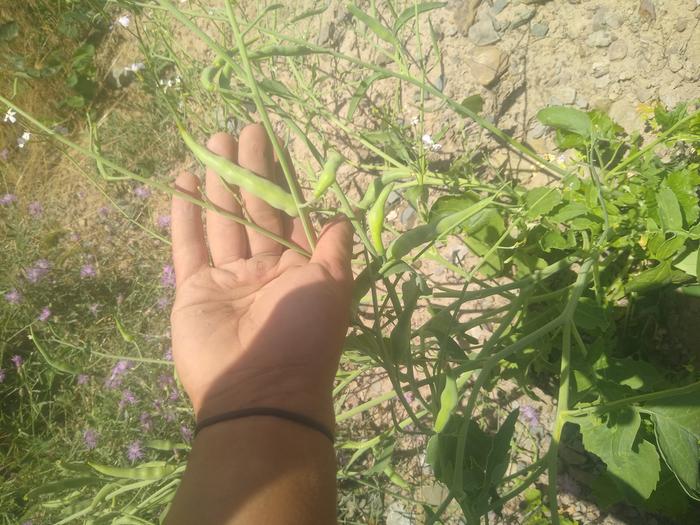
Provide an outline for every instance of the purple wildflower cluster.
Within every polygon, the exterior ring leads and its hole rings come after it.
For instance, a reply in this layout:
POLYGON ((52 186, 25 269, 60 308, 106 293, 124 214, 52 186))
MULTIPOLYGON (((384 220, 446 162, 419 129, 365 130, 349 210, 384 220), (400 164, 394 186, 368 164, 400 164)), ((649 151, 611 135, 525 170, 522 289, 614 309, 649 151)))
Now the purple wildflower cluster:
POLYGON ((161 215, 157 217, 156 222, 157 226, 162 229, 169 229, 171 225, 171 216, 169 215, 161 215))
POLYGON ((80 270, 80 277, 84 279, 88 278, 92 278, 96 276, 96 272, 95 267, 91 264, 88 263, 83 265, 80 270))
POLYGON ((14 289, 12 289, 4 295, 5 300, 9 303, 15 305, 19 304, 22 300, 22 295, 18 290, 14 289))
POLYGON ((37 318, 38 321, 44 322, 48 320, 51 316, 52 314, 51 310, 47 307, 43 307, 37 318))
POLYGON ((115 389, 122 385, 123 379, 124 374, 132 367, 132 362, 125 360, 120 360, 112 369, 109 377, 105 381, 105 386, 109 389, 115 389))
POLYGON ((87 450, 92 450, 96 448, 97 444, 98 435, 96 431, 92 429, 88 429, 84 431, 83 436, 84 443, 87 450))
POLYGON ((102 218, 107 218, 110 213, 110 208, 107 206, 103 206, 98 209, 98 215, 102 218))
POLYGON ((525 422, 532 428, 540 426, 540 420, 538 411, 532 406, 525 405, 525 406, 520 407, 520 415, 521 419, 525 422))
POLYGON ((0 197, 0 205, 5 206, 6 206, 13 203, 17 201, 17 196, 13 194, 9 193, 7 193, 0 197))
POLYGON ((142 412, 140 415, 140 423, 143 430, 147 432, 151 430, 152 428, 152 419, 151 415, 147 412, 142 412))
POLYGON ((43 206, 40 202, 36 201, 32 202, 28 205, 28 211, 30 215, 36 218, 40 217, 43 214, 44 210, 43 206))
POLYGON ((161 283, 163 287, 170 288, 175 288, 175 274, 174 267, 170 264, 163 266, 161 279, 161 283))
POLYGON ((119 409, 120 413, 127 405, 133 405, 137 403, 137 397, 129 390, 127 389, 122 392, 122 397, 119 403, 119 409))
POLYGON ((45 259, 39 259, 29 268, 25 272, 26 277, 29 282, 33 284, 37 283, 47 275, 52 266, 51 262, 45 259))
POLYGON ((136 187, 133 191, 134 195, 139 198, 141 199, 145 199, 151 196, 151 191, 149 187, 144 185, 141 185, 136 187))
POLYGON ((187 443, 191 442, 193 437, 193 432, 191 428, 185 425, 182 425, 180 429, 180 433, 184 441, 187 443))
POLYGON ((10 359, 15 366, 18 370, 22 365, 24 361, 21 355, 15 354, 10 359))
POLYGON ((133 442, 128 446, 126 456, 132 463, 144 457, 144 455, 141 442, 137 440, 133 442))
POLYGON ((76 379, 76 383, 80 386, 84 385, 88 383, 90 378, 87 374, 79 374, 76 379))

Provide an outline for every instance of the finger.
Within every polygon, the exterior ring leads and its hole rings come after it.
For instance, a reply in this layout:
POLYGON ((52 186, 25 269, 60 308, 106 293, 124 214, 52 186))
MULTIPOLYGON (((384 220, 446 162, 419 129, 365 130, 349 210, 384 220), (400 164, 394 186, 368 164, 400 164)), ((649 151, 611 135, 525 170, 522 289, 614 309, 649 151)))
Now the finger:
MULTIPOLYGON (((247 256, 248 252, 248 242, 245 229, 242 225, 233 221, 212 210, 207 210, 206 217, 206 224, 207 236, 214 266, 219 266, 247 256)), ((242 210, 233 193, 233 188, 227 186, 213 169, 208 168, 206 174, 206 191, 208 199, 214 204, 225 211, 241 216, 242 210)), ((221 132, 212 136, 207 145, 211 151, 235 163, 238 159, 238 143, 233 137, 226 133, 221 132)))
MULTIPOLYGON (((245 127, 240 134, 239 139, 238 162, 240 166, 248 169, 261 176, 271 180, 275 179, 273 148, 263 126, 256 123, 245 127)), ((284 223, 281 212, 271 206, 261 199, 241 189, 241 194, 245 208, 250 220, 262 228, 279 236, 284 236, 284 223)), ((251 256, 266 254, 280 254, 283 250, 283 246, 271 239, 249 228, 246 228, 251 256)))
MULTIPOLYGON (((179 197, 175 196, 172 202, 172 234, 173 262, 178 286, 202 268, 208 266, 208 255, 205 241, 200 207, 179 197)), ((188 172, 184 172, 176 179, 175 188, 196 198, 200 198, 197 178, 188 172)))
POLYGON ((316 247, 310 261, 324 266, 334 279, 339 282, 348 285, 352 285, 352 276, 351 265, 353 242, 353 229, 349 220, 344 216, 339 216, 323 228, 316 247))

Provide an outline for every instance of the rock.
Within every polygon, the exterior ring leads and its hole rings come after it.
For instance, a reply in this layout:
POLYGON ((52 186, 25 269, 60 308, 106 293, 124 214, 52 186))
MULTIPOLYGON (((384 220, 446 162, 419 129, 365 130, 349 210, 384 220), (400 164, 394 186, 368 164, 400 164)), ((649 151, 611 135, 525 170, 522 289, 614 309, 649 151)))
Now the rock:
POLYGON ((403 226, 410 228, 414 225, 416 218, 416 212, 414 208, 409 205, 402 212, 400 216, 400 220, 403 226))
POLYGON ((629 133, 640 130, 643 122, 636 110, 636 105, 634 101, 631 97, 623 97, 616 101, 610 106, 609 115, 612 119, 618 123, 629 133))
POLYGON ((478 8, 481 3, 481 0, 462 0, 459 6, 454 10, 454 21, 459 30, 466 35, 473 25, 476 18, 478 8))
POLYGON ((687 28, 688 24, 688 20, 684 18, 679 18, 674 25, 674 29, 678 32, 684 32, 687 28))
POLYGON ((555 93, 550 97, 549 102, 550 105, 570 105, 575 103, 577 93, 574 88, 569 86, 565 86, 555 91, 555 93))
POLYGON ((621 69, 618 73, 618 80, 623 81, 631 80, 634 76, 634 72, 630 69, 625 68, 627 69, 621 69))
POLYGON ((531 26, 531 34, 537 38, 543 38, 548 34, 549 30, 549 25, 544 22, 538 22, 531 26))
POLYGON ((493 21, 489 19, 478 22, 472 25, 468 32, 469 39, 477 46, 486 46, 494 43, 500 40, 500 36, 496 31, 493 25, 493 21))
POLYGON ((588 36, 587 41, 588 46, 593 47, 609 47, 613 40, 611 35, 608 31, 604 30, 600 30, 592 33, 588 36))
POLYGON ((523 4, 519 4, 513 12, 510 19, 510 28, 514 29, 523 25, 530 21, 535 15, 537 9, 523 4))
POLYGON ((401 198, 401 196, 398 192, 394 191, 391 191, 388 196, 387 199, 387 204, 388 206, 392 206, 398 202, 401 198))
POLYGON ((586 98, 579 94, 577 94, 575 100, 575 106, 579 108, 580 109, 584 109, 584 110, 588 108, 589 104, 588 100, 586 98))
POLYGON ((398 501, 394 501, 388 508, 385 518, 386 525, 411 525, 411 513, 407 511, 402 503, 398 501))
POLYGON ((540 139, 544 135, 546 131, 546 127, 540 121, 535 121, 529 130, 527 135, 529 140, 535 140, 540 139))
POLYGON ((616 61, 624 59, 627 55, 627 43, 623 40, 615 40, 610 46, 608 50, 608 57, 612 60, 616 61))
POLYGON ((594 62, 592 66, 592 74, 594 78, 599 78, 609 73, 609 64, 606 62, 594 62))
POLYGON ((507 69, 509 60, 507 55, 497 47, 493 46, 489 46, 475 49, 469 61, 469 66, 475 80, 481 85, 487 87, 495 82, 507 69))
POLYGON ((491 8, 491 12, 493 15, 497 15, 503 11, 508 5, 510 2, 510 0, 495 0, 491 8))
POLYGON ((656 17, 656 11, 655 6, 652 0, 640 0, 638 12, 640 17, 643 21, 650 22, 655 21, 656 17))
POLYGON ((668 61, 668 66, 671 71, 675 73, 679 72, 684 66, 684 61, 680 55, 676 54, 670 54, 668 61))
POLYGON ((598 89, 602 89, 606 87, 610 82, 610 76, 608 73, 597 78, 595 78, 593 83, 596 88, 598 89))
POLYGON ((621 20, 619 16, 605 7, 600 7, 595 13, 592 19, 592 30, 595 31, 603 30, 607 28, 616 29, 621 26, 621 20))

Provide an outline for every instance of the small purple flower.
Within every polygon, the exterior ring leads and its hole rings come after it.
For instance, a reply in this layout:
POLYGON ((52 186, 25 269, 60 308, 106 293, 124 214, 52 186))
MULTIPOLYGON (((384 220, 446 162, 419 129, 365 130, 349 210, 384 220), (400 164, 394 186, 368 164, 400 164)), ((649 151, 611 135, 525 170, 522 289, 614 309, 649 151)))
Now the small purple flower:
POLYGON ((169 395, 169 400, 174 401, 175 401, 179 400, 180 396, 179 392, 176 388, 172 388, 169 395))
POLYGON ((171 225, 171 216, 169 215, 162 215, 157 217, 156 223, 159 228, 164 229, 169 229, 171 225))
POLYGON ((99 303, 94 303, 89 305, 88 310, 95 316, 97 316, 100 308, 101 307, 99 303))
POLYGON ((10 360, 11 360, 17 369, 18 369, 22 366, 24 359, 19 355, 16 354, 12 356, 10 360))
POLYGON ((538 411, 534 407, 527 405, 520 407, 520 415, 523 420, 531 427, 536 427, 540 425, 539 415, 538 411))
POLYGON ((173 361, 173 358, 172 347, 168 347, 165 351, 163 357, 166 361, 173 361))
POLYGON ((0 159, 4 160, 2 161, 7 161, 7 160, 9 157, 9 149, 7 148, 2 148, 4 149, 0 150, 0 159))
POLYGON ((119 404, 119 411, 123 410, 127 405, 132 405, 137 403, 137 399, 131 391, 127 389, 122 392, 122 397, 119 404))
POLYGON ((115 365, 111 371, 110 375, 105 382, 105 386, 110 389, 114 389, 120 386, 123 380, 123 376, 132 366, 130 362, 126 360, 121 360, 115 365))
POLYGON ((21 302, 22 298, 22 294, 17 290, 16 289, 12 289, 4 295, 5 300, 9 303, 15 305, 19 304, 21 302))
POLYGON ((405 400, 407 404, 411 404, 414 400, 414 396, 412 392, 404 392, 403 394, 404 400, 405 400))
POLYGON ((158 379, 159 385, 163 388, 167 389, 170 386, 174 384, 174 380, 172 376, 172 375, 165 374, 161 374, 158 379))
POLYGON ((100 217, 105 218, 109 215, 110 211, 110 208, 107 206, 103 206, 98 209, 98 214, 100 217))
POLYGON ((157 301, 156 306, 158 310, 165 310, 170 304, 170 299, 167 297, 160 297, 157 301))
POLYGON ((142 427, 145 431, 150 431, 152 427, 152 422, 150 413, 144 412, 140 414, 140 423, 142 427))
POLYGON ((48 320, 51 316, 52 314, 51 310, 47 307, 44 307, 41 311, 37 318, 40 321, 44 322, 48 320))
POLYGON ((161 281, 162 286, 167 288, 171 288, 175 287, 175 273, 173 265, 168 264, 163 267, 161 281))
POLYGON ((139 459, 143 458, 144 455, 142 450, 142 446, 140 441, 133 441, 127 449, 127 457, 132 463, 139 459))
POLYGON ((9 193, 7 193, 0 197, 0 205, 1 205, 5 206, 17 201, 17 199, 16 195, 9 193))
POLYGON ((98 435, 95 430, 90 429, 86 429, 83 434, 83 438, 85 446, 88 450, 92 450, 96 448, 98 435))
POLYGON ((43 206, 40 202, 36 201, 33 201, 35 202, 31 202, 28 206, 28 211, 31 216, 35 217, 39 217, 43 214, 44 208, 43 210, 43 206))
POLYGON ((33 284, 37 283, 40 280, 47 275, 51 267, 51 262, 45 259, 38 259, 34 264, 34 265, 26 270, 26 277, 29 282, 33 284))
POLYGON ((193 436, 193 432, 188 426, 184 425, 183 424, 180 428, 180 432, 182 437, 184 441, 188 443, 192 441, 193 436))
POLYGON ((86 264, 81 267, 80 273, 80 277, 84 279, 87 278, 92 278, 96 276, 96 271, 93 265, 91 264, 86 264))
POLYGON ((86 374, 79 374, 77 377, 76 381, 77 385, 81 386, 87 384, 89 381, 89 376, 86 374))
POLYGON ((0 383, 3 383, 6 377, 6 373, 4 369, 0 368, 0 383))
POLYGON ((141 199, 145 199, 151 196, 151 189, 144 185, 141 185, 136 187, 133 191, 134 195, 139 198, 141 199))

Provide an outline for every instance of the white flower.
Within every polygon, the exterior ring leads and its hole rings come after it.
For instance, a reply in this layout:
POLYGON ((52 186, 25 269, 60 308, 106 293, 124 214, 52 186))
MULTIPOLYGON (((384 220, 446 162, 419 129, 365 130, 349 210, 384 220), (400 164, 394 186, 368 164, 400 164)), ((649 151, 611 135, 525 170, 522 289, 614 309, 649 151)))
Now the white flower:
POLYGON ((30 132, 26 131, 17 139, 17 144, 19 148, 23 148, 29 140, 31 136, 30 132))
POLYGON ((130 17, 127 15, 122 15, 117 19, 117 23, 121 25, 122 27, 127 28, 130 24, 130 17))
POLYGON ((135 73, 136 73, 144 69, 145 69, 145 64, 141 63, 133 63, 129 66, 125 67, 126 72, 127 71, 131 71, 135 73))
POLYGON ((410 122, 411 125, 416 126, 419 124, 420 120, 418 116, 414 117, 413 117, 410 122))
POLYGON ((433 139, 432 139, 431 135, 427 134, 424 134, 422 137, 422 141, 424 145, 428 146, 432 146, 434 143, 433 139))
POLYGON ((17 121, 16 117, 16 113, 13 109, 9 108, 3 119, 4 122, 9 122, 13 124, 17 121))
POLYGON ((435 143, 431 145, 430 149, 435 152, 437 152, 441 150, 442 149, 442 145, 438 143, 435 143))

